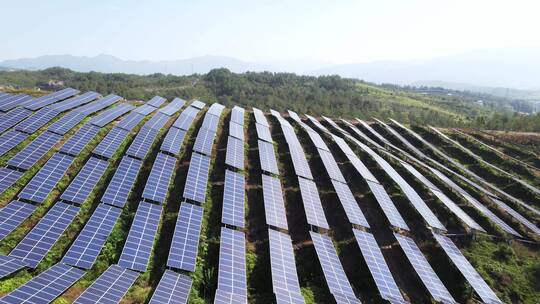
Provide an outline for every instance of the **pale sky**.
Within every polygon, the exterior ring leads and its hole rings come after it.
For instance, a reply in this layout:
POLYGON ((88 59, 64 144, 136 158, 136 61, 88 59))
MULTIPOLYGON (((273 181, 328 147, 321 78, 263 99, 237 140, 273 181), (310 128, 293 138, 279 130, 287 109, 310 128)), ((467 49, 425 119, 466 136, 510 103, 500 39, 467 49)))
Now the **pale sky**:
POLYGON ((108 54, 124 59, 141 60, 172 60, 207 55, 229 56, 248 61, 270 61, 300 59, 324 61, 332 63, 347 63, 383 60, 402 60, 430 58, 481 49, 540 46, 540 1, 431 0, 331 1, 236 0, 214 1, 164 1, 80 0, 14 1, 2 0, 0 19, 0 60, 62 54, 85 56, 108 54))

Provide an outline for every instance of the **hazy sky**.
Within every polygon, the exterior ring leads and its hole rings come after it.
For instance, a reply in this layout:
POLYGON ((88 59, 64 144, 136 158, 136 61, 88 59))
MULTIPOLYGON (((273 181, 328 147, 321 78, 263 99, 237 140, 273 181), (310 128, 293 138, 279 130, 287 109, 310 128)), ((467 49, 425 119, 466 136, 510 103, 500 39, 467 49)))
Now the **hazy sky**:
POLYGON ((206 55, 222 55, 250 61, 266 61, 300 59, 327 61, 333 63, 347 63, 380 60, 400 60, 434 57, 478 49, 529 46, 540 46, 540 34, 539 1, 429 0, 401 1, 397 0, 375 1, 265 1, 241 1, 237 0, 217 1, 125 1, 85 0, 9 1, 1 1, 2 13, 0 19, 0 60, 56 54, 66 54, 92 56, 99 54, 109 54, 125 59, 142 59, 155 60, 178 59, 206 55))

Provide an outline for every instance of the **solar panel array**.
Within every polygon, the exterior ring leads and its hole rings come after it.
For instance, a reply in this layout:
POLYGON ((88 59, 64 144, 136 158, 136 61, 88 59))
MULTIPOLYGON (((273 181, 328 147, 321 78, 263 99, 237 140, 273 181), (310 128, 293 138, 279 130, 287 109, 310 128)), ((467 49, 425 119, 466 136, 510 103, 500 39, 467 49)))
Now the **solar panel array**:
POLYGON ((37 110, 54 103, 61 100, 68 98, 75 95, 81 91, 71 88, 67 88, 62 90, 37 98, 31 103, 25 105, 25 109, 26 108, 33 111, 37 110))
POLYGON ((74 303, 86 304, 97 303, 120 303, 122 298, 138 277, 139 273, 123 268, 113 264, 102 274, 76 299, 74 303))
POLYGON ((217 289, 222 292, 230 293, 242 299, 245 304, 247 300, 246 261, 245 252, 245 236, 243 232, 222 227, 221 229, 220 246, 217 289))
POLYGON ((8 161, 8 165, 19 168, 23 170, 28 170, 51 149, 60 140, 62 136, 60 135, 48 132, 44 132, 36 138, 22 150, 13 157, 8 161))
POLYGON ((245 139, 243 125, 238 124, 234 122, 231 120, 229 127, 229 135, 242 141, 246 140, 245 139))
POLYGON ((31 201, 39 204, 44 202, 47 197, 67 171, 75 159, 71 156, 58 153, 55 153, 28 183, 18 195, 20 199, 31 201))
POLYGON ((176 158, 171 156, 166 155, 162 153, 158 153, 145 186, 142 196, 145 199, 156 202, 160 204, 164 203, 167 196, 169 185, 176 166, 176 158))
POLYGON ((188 300, 189 295, 192 283, 192 279, 188 276, 181 274, 176 273, 170 270, 165 270, 165 271, 149 302, 151 304, 167 304, 171 303, 178 304, 186 304, 188 300))
POLYGON ((95 113, 104 109, 112 105, 121 100, 122 100, 122 97, 112 94, 111 94, 100 99, 80 107, 74 110, 75 111, 89 115, 95 113))
POLYGON ((517 221, 535 233, 535 234, 540 235, 540 229, 533 223, 520 214, 512 208, 500 200, 499 199, 491 198, 492 201, 500 208, 506 212, 511 216, 517 221))
POLYGON ((147 128, 143 127, 137 134, 137 135, 129 147, 126 153, 128 155, 140 159, 145 159, 147 154, 149 153, 152 146, 158 134, 159 130, 157 129, 147 128))
POLYGON ((130 194, 142 164, 142 161, 125 156, 120 163, 101 200, 104 203, 119 207, 123 207, 126 203, 129 195, 130 194))
POLYGON ((11 169, 2 167, 0 167, 0 193, 2 193, 12 186, 23 174, 23 172, 16 170, 11 169))
POLYGON ((198 109, 193 107, 194 106, 189 106, 180 114, 177 120, 173 123, 173 127, 175 127, 186 131, 190 128, 192 124, 199 112, 199 110, 198 109))
POLYGON ((263 195, 266 221, 267 225, 273 226, 281 229, 288 230, 287 220, 286 216, 285 205, 281 185, 279 179, 264 174, 262 175, 263 195))
POLYGON ((237 169, 242 170, 244 169, 244 143, 242 140, 229 136, 228 138, 226 156, 225 163, 230 166, 237 169))
POLYGON ((95 92, 90 91, 63 101, 57 103, 47 108, 58 110, 56 111, 62 112, 75 108, 88 103, 89 102, 96 99, 101 96, 100 94, 95 92))
POLYGON ((9 111, 18 106, 24 105, 25 103, 30 102, 31 102, 33 98, 31 96, 24 94, 11 95, 3 94, 0 99, 0 111, 5 112, 9 111))
POLYGON ((91 193, 92 192, 103 175, 108 166, 108 162, 91 156, 80 171, 60 197, 60 199, 81 205, 82 203, 86 201, 91 193))
POLYGON ((172 242, 167 262, 168 267, 194 272, 195 268, 201 227, 202 222, 203 208, 189 203, 183 202, 180 206, 175 228, 172 242))
POLYGON ((289 145, 289 150, 293 165, 296 175, 303 177, 307 179, 313 179, 313 178, 307 159, 303 150, 300 146, 293 145, 289 145))
POLYGON ((497 296, 495 293, 483 279, 480 275, 469 262, 453 242, 450 238, 434 233, 433 234, 436 240, 457 268, 462 274, 475 291, 485 303, 503 303, 497 296))
POLYGON ((129 232, 128 236, 118 263, 121 266, 130 269, 142 272, 146 271, 152 250, 155 237, 160 221, 162 210, 162 206, 141 201, 139 205, 129 232))
POLYGON ((326 151, 321 149, 317 149, 317 150, 327 172, 331 179, 339 181, 343 183, 346 183, 345 179, 342 174, 331 152, 326 151))
POLYGON ((0 255, 0 278, 3 278, 25 267, 25 264, 20 261, 16 258, 11 257, 2 255, 0 255))
POLYGON ((206 196, 206 191, 208 179, 210 163, 210 158, 207 156, 193 153, 191 159, 188 171, 187 178, 184 190, 183 197, 200 203, 204 203, 206 196))
POLYGON ((36 208, 36 206, 31 204, 26 203, 15 200, 13 200, 4 207, 0 208, 0 240, 4 239, 4 238, 19 226, 31 215, 36 208))
POLYGON ((174 98, 169 104, 159 110, 158 112, 170 116, 174 115, 177 112, 185 105, 186 101, 182 99, 178 98, 174 98))
POLYGON ((381 251, 375 239, 372 234, 367 232, 356 229, 353 229, 356 240, 366 263, 382 298, 386 299, 390 301, 394 299, 404 302, 404 300, 396 283, 388 267, 381 251))
POLYGON ((279 173, 276 156, 275 157, 274 144, 260 140, 258 140, 258 148, 261 168, 263 171, 274 174, 279 175, 279 173))
POLYGON ((159 112, 154 115, 144 124, 143 128, 148 128, 158 130, 164 127, 167 122, 170 118, 171 117, 167 115, 159 112))
POLYGON ((369 228, 370 227, 364 215, 359 207, 357 202, 355 199, 353 194, 350 189, 347 185, 336 180, 331 180, 334 190, 335 190, 339 200, 345 211, 345 213, 350 223, 353 224, 358 225, 369 228))
POLYGON ((367 181, 368 186, 376 199, 376 200, 381 207, 387 218, 392 226, 398 227, 405 230, 409 230, 409 228, 397 209, 393 202, 382 185, 371 181, 367 181))
POLYGON ((160 148, 161 152, 166 152, 176 156, 179 156, 181 149, 186 133, 186 131, 175 127, 171 127, 166 135, 160 148))
POLYGON ((203 109, 206 105, 205 103, 199 100, 196 100, 192 102, 191 106, 196 108, 199 109, 203 109))
POLYGON ((76 112, 69 112, 58 120, 50 125, 46 130, 60 135, 64 135, 78 124, 83 120, 84 120, 87 115, 82 113, 76 112))
POLYGON ((89 123, 98 127, 103 127, 108 124, 127 113, 136 107, 132 105, 127 103, 122 103, 117 106, 107 110, 95 117, 90 120, 89 123))
POLYGON ((25 140, 28 136, 28 134, 17 131, 8 131, 0 136, 0 155, 4 155, 5 154, 12 149, 25 140))
POLYGON ((245 179, 243 175, 226 169, 225 176, 225 180, 223 197, 222 218, 222 223, 233 226, 243 228, 245 227, 244 211, 245 193, 245 179))
POLYGON ((143 105, 138 107, 132 112, 138 113, 138 114, 146 116, 150 114, 156 110, 156 108, 150 105, 146 104, 143 105))
POLYGON ((151 100, 147 101, 146 104, 152 106, 156 108, 159 108, 164 102, 165 104, 166 99, 162 97, 158 96, 154 96, 151 100))
POLYGON ((29 110, 24 108, 15 108, 7 113, 2 115, 2 120, 0 123, 0 133, 1 133, 11 128, 16 125, 20 122, 29 117, 32 113, 33 112, 29 110))
POLYGON ((259 139, 263 140, 267 142, 273 143, 273 140, 270 131, 269 127, 263 126, 265 125, 256 124, 256 131, 259 139))
POLYGON ((59 263, 53 266, 41 273, 25 284, 1 298, 0 301, 3 303, 50 303, 64 292, 84 275, 84 271, 76 268, 59 263))
POLYGON ((15 128, 15 130, 23 132, 30 134, 34 133, 54 118, 60 114, 60 111, 53 109, 45 108, 38 111, 29 117, 18 124, 15 128))
POLYGON ((78 207, 57 201, 53 206, 15 248, 10 252, 9 256, 18 258, 30 268, 36 268, 41 261, 56 242, 68 226, 73 220, 79 211, 78 207))
POLYGON ((231 123, 235 123, 235 124, 243 126, 244 125, 244 121, 245 111, 244 109, 238 106, 234 106, 232 110, 231 111, 231 123))
POLYGON ((63 153, 68 154, 74 156, 78 156, 83 150, 93 139, 99 132, 100 128, 90 124, 85 124, 72 136, 63 144, 59 151, 63 153))
POLYGON ((259 109, 253 107, 252 109, 254 114, 255 119, 257 124, 267 127, 269 127, 269 124, 263 112, 259 109))
POLYGON ((86 224, 62 259, 63 263, 74 266, 79 268, 88 269, 92 268, 108 237, 112 231, 119 217, 122 210, 118 208, 104 204, 99 204, 86 224))
POLYGON ((121 128, 115 127, 110 130, 105 137, 104 137, 93 151, 94 154, 101 156, 108 159, 112 157, 116 152, 120 146, 128 136, 130 132, 121 128))
POLYGON ((326 220, 322 205, 315 182, 311 180, 305 179, 299 176, 298 180, 303 204, 305 211, 308 224, 321 228, 329 229, 329 226, 326 220))
POLYGON ((202 154, 209 155, 211 155, 214 141, 216 134, 214 131, 206 129, 201 128, 198 133, 194 144, 193 150, 202 154))
POLYGON ((116 128, 124 129, 125 130, 130 131, 138 125, 144 119, 146 115, 141 114, 137 112, 134 112, 137 110, 135 109, 129 114, 120 121, 116 126, 116 128))

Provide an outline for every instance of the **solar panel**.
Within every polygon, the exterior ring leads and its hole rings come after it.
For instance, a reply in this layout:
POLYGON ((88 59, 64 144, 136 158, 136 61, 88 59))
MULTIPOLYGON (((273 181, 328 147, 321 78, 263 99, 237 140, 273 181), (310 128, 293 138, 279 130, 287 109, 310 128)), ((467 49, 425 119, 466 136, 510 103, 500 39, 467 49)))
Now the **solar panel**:
POLYGON ((356 155, 354 152, 346 142, 344 139, 338 136, 334 135, 332 135, 332 137, 338 146, 342 151, 344 154, 356 157, 356 155))
POLYGON ((1 303, 50 303, 64 292, 86 273, 82 270, 59 263, 44 271, 22 286, 11 292, 1 299, 1 303))
POLYGON ((215 115, 214 115, 209 114, 205 115, 201 128, 210 130, 214 132, 217 132, 218 125, 219 123, 220 117, 215 115))
POLYGON ((18 196, 19 198, 34 202, 39 204, 44 202, 47 197, 67 171, 73 162, 74 158, 65 154, 55 153, 22 190, 18 196))
POLYGON ((87 115, 82 113, 76 112, 69 112, 58 120, 49 126, 47 129, 49 131, 57 134, 64 135, 78 124, 85 119, 87 115))
POLYGON ((428 225, 432 227, 437 228, 443 230, 447 230, 444 226, 433 213, 425 203, 414 189, 408 184, 401 183, 400 186, 404 193, 416 209, 422 216, 428 225))
POLYGON ((278 175, 279 175, 279 172, 273 144, 260 140, 258 140, 258 146, 261 169, 264 171, 278 175))
POLYGON ((198 133, 194 144, 193 150, 200 153, 207 155, 211 155, 214 139, 216 135, 214 131, 202 128, 201 128, 198 133))
POLYGON ((290 110, 287 111, 287 112, 289 116, 289 117, 298 122, 302 122, 301 119, 297 113, 290 110))
POLYGON ((78 156, 83 150, 94 138, 99 132, 100 128, 90 124, 85 124, 72 136, 63 144, 59 151, 63 153, 68 154, 74 156, 78 156))
POLYGON ((274 292, 276 299, 276 303, 279 304, 301 304, 305 303, 304 299, 301 293, 299 292, 291 292, 287 290, 280 290, 282 289, 275 291, 274 292))
POLYGON ((132 111, 132 112, 122 119, 116 126, 117 127, 125 130, 130 131, 138 125, 144 119, 146 115, 141 114, 137 112, 132 111))
POLYGON ((320 135, 316 132, 312 130, 309 126, 305 126, 304 128, 305 128, 308 135, 315 146, 317 148, 326 151, 330 151, 330 150, 320 135))
POLYGON ((330 132, 325 126, 321 124, 321 122, 314 117, 310 115, 306 114, 304 115, 319 129, 327 133, 331 133, 330 132))
POLYGON ((192 102, 191 106, 199 109, 203 109, 206 105, 205 103, 199 100, 196 100, 192 102))
POLYGON ((245 193, 245 179, 244 175, 226 169, 225 175, 225 179, 223 199, 222 218, 222 223, 234 226, 241 228, 245 227, 244 213, 245 193))
POLYGON ((528 220, 516 211, 506 204, 500 200, 494 198, 490 198, 497 206, 505 211, 509 214, 520 223, 528 228, 535 233, 535 234, 540 235, 540 230, 535 224, 528 220))
POLYGON ((209 108, 207 113, 218 117, 221 116, 222 112, 225 107, 222 105, 218 103, 213 103, 209 108))
POLYGON ((100 94, 95 92, 90 91, 82 94, 78 96, 73 97, 57 103, 48 108, 58 110, 59 112, 63 112, 74 108, 85 104, 91 101, 96 99, 101 96, 100 94))
POLYGON ((262 174, 263 195, 265 210, 265 216, 267 225, 269 225, 287 230, 288 229, 285 206, 282 191, 281 185, 279 179, 269 176, 262 174))
POLYGON ((236 168, 240 170, 244 170, 244 142, 236 138, 229 136, 228 139, 225 163, 230 166, 236 168))
POLYGON ((157 157, 155 160, 149 176, 146 183, 142 196, 145 199, 151 200, 157 202, 161 204, 165 203, 165 201, 168 191, 169 185, 171 181, 175 168, 176 162, 176 158, 171 156, 166 155, 162 153, 158 153, 157 157))
POLYGON ((16 258, 13 258, 8 256, 0 255, 0 278, 3 278, 16 272, 21 269, 25 267, 24 263, 23 263, 16 258))
POLYGON ((36 268, 41 261, 53 246, 76 216, 80 208, 73 205, 57 202, 53 206, 15 248, 10 252, 9 256, 18 258, 30 268, 36 268))
POLYGON ((470 227, 480 231, 486 232, 483 228, 466 213, 456 204, 447 196, 442 192, 438 190, 432 190, 432 193, 451 211, 457 216, 466 224, 470 227))
POLYGON ((393 234, 395 236, 408 259, 433 298, 438 302, 445 303, 456 303, 451 295, 437 275, 414 241, 413 239, 396 233, 393 234))
POLYGON ((13 200, 4 207, 0 209, 0 240, 2 240, 9 234, 25 221, 33 212, 36 208, 36 206, 31 204, 26 203, 15 200, 13 200))
POLYGON ((156 110, 156 108, 150 105, 146 104, 143 105, 138 107, 137 107, 133 112, 146 116, 150 114, 156 110))
POLYGON ((193 200, 200 203, 204 203, 206 196, 206 191, 208 179, 209 170, 210 162, 210 158, 206 156, 195 153, 193 153, 191 159, 187 176, 184 192, 183 194, 184 198, 193 200))
POLYGON ((88 269, 92 268, 96 260, 108 237, 112 231, 119 217, 122 210, 118 208, 104 204, 99 204, 92 214, 92 215, 67 252, 63 257, 62 262, 79 268, 88 269))
POLYGON ((46 106, 54 103, 60 100, 66 99, 79 93, 80 91, 71 88, 67 88, 62 90, 37 98, 30 104, 24 105, 28 109, 34 111, 46 106))
POLYGON ((200 111, 198 108, 191 106, 189 106, 182 112, 180 116, 185 115, 194 117, 197 116, 200 111))
POLYGON ((245 236, 243 232, 223 227, 221 229, 220 245, 218 279, 218 289, 227 292, 240 296, 245 299, 243 303, 247 302, 246 262, 245 251, 245 236))
POLYGON ((171 116, 173 115, 181 109, 185 104, 186 103, 185 100, 184 100, 177 97, 167 105, 161 109, 160 108, 159 112, 169 116, 171 116))
POLYGON ((325 216, 316 185, 313 181, 309 180, 300 177, 298 178, 300 190, 308 224, 322 228, 329 229, 329 226, 326 220, 325 216))
POLYGON ((214 299, 214 304, 243 304, 247 303, 247 300, 245 296, 232 293, 218 289, 217 288, 214 299))
POLYGON ((122 103, 117 106, 107 110, 93 118, 88 122, 94 125, 99 127, 103 127, 111 122, 115 120, 119 117, 132 110, 135 108, 133 105, 126 103, 122 103))
POLYGON ((233 122, 239 125, 243 126, 244 124, 244 119, 245 111, 243 108, 236 106, 235 105, 231 111, 231 122, 233 122))
POLYGON ((187 111, 194 108, 188 107, 178 118, 173 124, 173 127, 175 127, 186 131, 189 130, 192 124, 195 119, 198 112, 198 111, 194 113, 194 115, 189 114, 191 113, 186 113, 189 112, 187 111))
POLYGON ((434 233, 433 235, 439 244, 458 269, 480 297, 484 303, 503 303, 478 273, 452 241, 450 238, 434 233))
POLYGON ((34 133, 58 115, 61 113, 54 109, 45 108, 40 110, 20 123, 15 127, 16 130, 30 134, 34 133))
POLYGON ((321 264, 326 281, 331 293, 336 293, 346 295, 355 299, 356 297, 345 273, 331 239, 331 237, 310 231, 310 235, 314 245, 320 264, 321 264))
POLYGON ((105 97, 90 103, 74 110, 75 111, 89 115, 95 113, 104 109, 114 104, 120 100, 122 99, 122 97, 115 95, 112 94, 105 97))
POLYGON ((3 167, 0 167, 0 193, 2 193, 12 186, 23 174, 23 172, 3 167))
POLYGON ((122 208, 127 202, 129 195, 141 168, 142 161, 126 156, 124 156, 108 186, 101 200, 104 203, 122 208))
POLYGON ((0 155, 4 155, 5 154, 22 142, 28 137, 28 134, 23 133, 18 131, 8 131, 0 136, 0 155))
POLYGON ((269 127, 263 126, 265 125, 255 124, 258 137, 258 138, 271 143, 273 142, 269 127))
POLYGON ((290 154, 295 171, 296 175, 309 179, 313 179, 313 177, 303 150, 300 146, 289 145, 289 148, 290 154))
POLYGON ((103 175, 109 164, 107 161, 95 158, 96 157, 90 157, 86 163, 60 197, 62 200, 80 204, 84 203, 92 192, 103 175))
POLYGON ((231 122, 229 125, 229 135, 238 139, 244 141, 244 132, 243 125, 238 124, 231 121, 231 122))
POLYGON ((409 228, 402 217, 389 196, 383 186, 378 183, 373 182, 368 180, 367 183, 378 204, 379 204, 382 210, 385 214, 391 225, 405 230, 409 230, 409 228))
POLYGON ((387 265, 383 255, 373 235, 369 233, 355 229, 353 229, 354 234, 359 247, 370 272, 371 273, 381 297, 388 300, 396 299, 405 302, 396 283, 387 265))
POLYGON ((188 300, 191 288, 192 283, 192 279, 188 276, 182 274, 176 273, 170 270, 165 270, 165 271, 151 299, 150 298, 149 304, 167 304, 171 303, 180 304, 186 304, 188 300))
POLYGON ((269 127, 269 124, 263 112, 259 109, 253 107, 252 109, 253 111, 256 122, 256 123, 264 126, 269 127))
MULTIPOLYGON (((271 272, 273 290, 276 295, 284 291, 294 293, 301 294, 297 272, 295 263, 294 252, 292 245, 292 241, 289 235, 272 229, 268 229, 269 237, 271 272)), ((301 303, 303 303, 303 297, 301 303)))
POLYGON ((160 130, 143 127, 139 132, 127 150, 126 154, 131 156, 142 160, 145 159, 151 148, 160 130))
POLYGON ((150 105, 157 108, 161 106, 164 102, 165 104, 166 99, 162 97, 158 96, 155 96, 145 104, 150 105))
POLYGON ((149 261, 162 212, 162 206, 141 201, 139 205, 129 232, 128 236, 118 263, 119 266, 142 272, 145 272, 149 261))
POLYGON ((330 178, 341 182, 344 183, 346 182, 333 156, 330 152, 321 149, 317 149, 322 161, 325 168, 330 178))
POLYGON ((104 203, 116 206, 122 208, 127 202, 127 200, 135 182, 142 164, 140 160, 125 156, 122 159, 101 200, 104 203))
POLYGON ((76 299, 74 303, 86 304, 97 303, 119 303, 125 294, 138 277, 139 273, 129 270, 113 264, 102 274, 98 277, 96 281, 91 285, 76 299))
POLYGON ((194 271, 195 267, 198 248, 199 238, 201 227, 203 211, 202 207, 183 202, 180 207, 168 259, 167 264, 168 267, 190 271, 194 271))
POLYGON ((20 122, 29 117, 32 113, 33 112, 29 110, 24 108, 16 108, 3 115, 2 116, 2 120, 0 123, 0 133, 5 131, 11 128, 20 122))
POLYGON ((32 101, 33 98, 31 96, 24 94, 19 94, 15 95, 12 95, 7 98, 1 98, 0 101, 0 111, 6 112, 7 111, 11 110, 16 107, 24 104, 28 102, 32 101))
POLYGON ((111 158, 116 152, 120 146, 125 140, 128 136, 130 132, 121 128, 113 127, 107 134, 103 139, 92 152, 97 155, 107 158, 111 158))
POLYGON ((28 170, 52 148, 63 136, 49 132, 44 132, 36 138, 22 150, 19 152, 12 158, 8 161, 8 165, 19 168, 23 170, 28 170))
POLYGON ((186 133, 186 131, 179 129, 175 127, 169 128, 169 130, 162 143, 160 150, 164 152, 167 152, 176 156, 179 156, 184 140, 186 133))
POLYGON ((369 228, 370 227, 364 215, 358 205, 355 199, 353 194, 347 184, 334 180, 331 181, 339 199, 344 209, 348 219, 351 224, 354 224, 369 228))
POLYGON ((158 130, 164 127, 169 119, 170 119, 170 116, 158 112, 150 119, 145 123, 143 128, 148 128, 158 130))

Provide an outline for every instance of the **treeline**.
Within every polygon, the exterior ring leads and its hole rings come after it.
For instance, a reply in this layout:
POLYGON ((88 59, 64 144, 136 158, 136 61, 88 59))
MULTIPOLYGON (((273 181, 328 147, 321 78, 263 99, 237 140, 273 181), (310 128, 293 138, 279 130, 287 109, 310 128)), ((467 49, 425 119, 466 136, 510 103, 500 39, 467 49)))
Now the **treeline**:
POLYGON ((115 73, 108 74, 93 72, 81 73, 62 68, 52 68, 40 71, 0 71, 0 85, 16 88, 49 88, 51 83, 74 87, 82 91, 93 90, 103 94, 114 93, 129 99, 146 100, 157 94, 170 99, 176 97, 189 98, 198 98, 207 102, 220 102, 227 106, 239 105, 246 107, 254 106, 264 109, 275 109, 279 111, 293 110, 302 113, 349 118, 358 117, 366 120, 372 117, 397 119, 405 123, 428 124, 439 126, 463 126, 483 128, 539 131, 538 117, 517 117, 510 112, 490 107, 481 107, 470 97, 425 94, 390 86, 378 86, 358 80, 342 78, 338 76, 302 76, 289 73, 250 72, 239 74, 233 73, 226 69, 215 69, 206 74, 198 75, 180 76, 159 74, 145 75, 138 75, 115 73))

